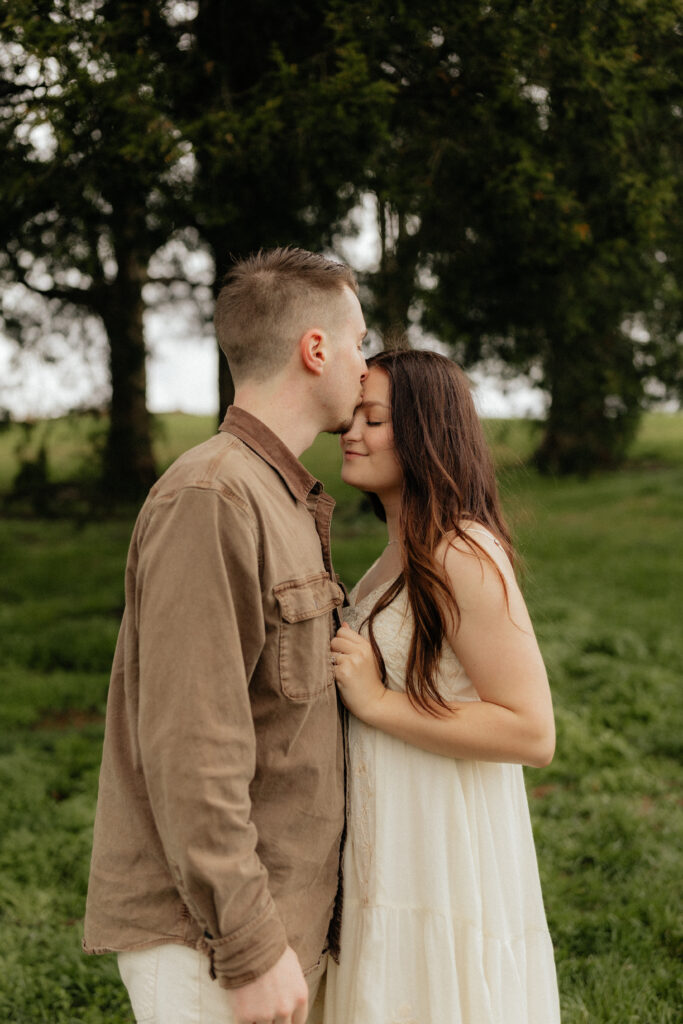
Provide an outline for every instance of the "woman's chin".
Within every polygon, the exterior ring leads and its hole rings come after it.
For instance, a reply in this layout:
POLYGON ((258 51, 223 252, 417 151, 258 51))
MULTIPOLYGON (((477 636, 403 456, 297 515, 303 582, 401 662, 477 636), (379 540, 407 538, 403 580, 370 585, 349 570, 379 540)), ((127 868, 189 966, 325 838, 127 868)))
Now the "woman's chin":
POLYGON ((343 482, 359 490, 367 490, 367 486, 360 482, 357 476, 352 469, 348 469, 346 466, 342 466, 340 475, 343 482))

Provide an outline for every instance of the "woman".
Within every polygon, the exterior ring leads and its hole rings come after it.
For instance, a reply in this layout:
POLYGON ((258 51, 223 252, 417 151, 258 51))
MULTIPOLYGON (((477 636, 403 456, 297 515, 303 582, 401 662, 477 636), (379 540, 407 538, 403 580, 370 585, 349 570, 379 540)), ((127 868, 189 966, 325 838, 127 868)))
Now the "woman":
POLYGON ((340 965, 328 968, 324 1024, 555 1024, 560 1020, 553 954, 545 920, 521 765, 546 766, 554 752, 554 724, 547 676, 514 572, 511 542, 500 509, 490 457, 464 375, 450 360, 433 353, 403 350, 369 359, 363 398, 350 429, 341 436, 344 481, 368 493, 388 528, 388 546, 352 592, 347 619, 332 643, 336 680, 350 713, 348 835, 344 858, 345 888, 340 965))

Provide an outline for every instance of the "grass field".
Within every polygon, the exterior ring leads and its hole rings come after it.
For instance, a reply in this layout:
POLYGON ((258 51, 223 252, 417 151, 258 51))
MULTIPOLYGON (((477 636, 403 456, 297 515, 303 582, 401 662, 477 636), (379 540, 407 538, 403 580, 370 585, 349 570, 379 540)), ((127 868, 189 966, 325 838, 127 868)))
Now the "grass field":
MULTIPOLYGON (((675 1024, 683 1004, 680 965, 683 943, 680 900, 683 836, 680 769, 683 575, 681 512, 683 505, 683 416, 647 416, 624 472, 583 481, 542 479, 523 465, 534 441, 531 424, 496 420, 487 424, 498 462, 504 501, 524 561, 524 587, 550 673, 556 708, 559 745, 550 768, 525 771, 548 915, 556 948, 564 1024, 675 1024)), ((132 1021, 112 957, 86 958, 79 950, 108 673, 122 605, 123 570, 132 521, 130 516, 98 522, 5 518, 0 525, 0 1018, 15 1024, 121 1024, 132 1021)), ((338 456, 334 439, 322 438, 304 459, 339 500, 333 548, 337 569, 351 585, 382 546, 382 526, 360 508, 358 495, 337 481, 338 456)), ((213 431, 210 418, 162 417, 156 447, 162 463, 213 431)), ((86 426, 54 426, 47 447, 51 472, 66 477, 84 455, 86 426)), ((15 449, 22 430, 16 426, 0 434, 0 491, 16 471, 15 449)), ((43 427, 37 426, 27 443, 35 444, 43 427)))

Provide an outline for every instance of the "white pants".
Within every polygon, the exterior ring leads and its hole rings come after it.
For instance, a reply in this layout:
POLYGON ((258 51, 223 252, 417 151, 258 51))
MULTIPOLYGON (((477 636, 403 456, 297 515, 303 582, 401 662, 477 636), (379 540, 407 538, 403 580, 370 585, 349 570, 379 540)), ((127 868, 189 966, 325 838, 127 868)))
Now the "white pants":
MULTIPOLYGON (((208 957, 196 950, 176 944, 164 944, 152 948, 118 953, 119 970, 129 995, 137 1024, 235 1024, 226 990, 210 977, 208 957)), ((326 968, 322 966, 307 978, 309 986, 309 1014, 306 1024, 322 1024, 323 992, 320 982, 326 968)))

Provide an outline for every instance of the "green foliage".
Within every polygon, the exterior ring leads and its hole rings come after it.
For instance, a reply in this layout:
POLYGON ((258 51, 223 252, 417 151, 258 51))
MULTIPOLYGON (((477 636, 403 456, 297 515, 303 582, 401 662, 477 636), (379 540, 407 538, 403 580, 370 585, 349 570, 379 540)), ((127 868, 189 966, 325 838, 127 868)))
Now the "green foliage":
MULTIPOLYGON (((232 256, 282 243, 326 247, 363 191, 376 196, 382 248, 379 269, 364 281, 369 314, 383 332, 412 318, 450 344, 465 366, 494 356, 516 370, 532 370, 553 399, 536 461, 549 473, 587 472, 622 462, 651 390, 681 390, 681 58, 679 12, 668 0, 591 4, 546 0, 535 3, 425 0, 398 6, 385 0, 336 0, 291 6, 272 0, 234 10, 222 0, 200 0, 196 5, 145 3, 16 0, 0 17, 6 45, 0 56, 3 161, 0 170, 0 283, 19 283, 2 308, 4 328, 27 343, 43 344, 53 328, 76 343, 77 327, 89 342, 104 324, 111 356, 112 414, 104 455, 106 484, 134 498, 145 491, 154 473, 145 400, 143 311, 150 294, 192 295, 165 244, 170 240, 210 252, 219 282, 232 256), (164 268, 151 273, 152 259, 166 253, 164 268), (633 328, 645 325, 650 340, 638 341, 633 328)), ((222 361, 222 407, 231 394, 222 361)))
POLYGON ((382 133, 382 111, 391 86, 369 80, 365 58, 358 46, 327 23, 325 6, 261 3, 229 12, 223 0, 200 0, 196 7, 157 1, 141 4, 51 0, 40 5, 19 0, 0 16, 5 44, 0 57, 0 103, 3 161, 0 170, 0 283, 9 286, 1 312, 4 329, 24 344, 44 348, 55 330, 76 346, 106 336, 113 393, 100 482, 107 493, 134 500, 146 492, 154 477, 146 388, 143 313, 150 294, 194 299, 193 287, 164 245, 170 241, 210 252, 220 279, 232 257, 266 246, 293 242, 319 248, 328 242, 356 197, 366 151, 382 133))
POLYGON ((0 820, 0 883, 3 895, 0 923, 0 1012, 3 1020, 15 1022, 77 1024, 107 1020, 122 1024, 133 1019, 113 962, 92 962, 79 951, 83 896, 87 880, 95 790, 102 733, 102 725, 74 733, 27 733, 7 754, 0 754, 0 781, 4 796, 0 820))
MULTIPOLYGON (((107 417, 96 414, 72 414, 64 417, 32 423, 10 423, 0 434, 0 500, 7 514, 31 516, 41 514, 48 517, 67 516, 85 523, 94 516, 112 515, 112 505, 104 505, 97 484, 101 470, 101 446, 108 429, 107 417)), ((195 416, 170 413, 151 417, 151 435, 155 461, 161 470, 165 469, 181 450, 185 450, 205 440, 215 432, 216 422, 214 416, 195 416)), ((120 514, 127 514, 131 507, 119 502, 120 514)))
POLYGON ((32 506, 35 513, 39 515, 45 515, 48 507, 49 479, 47 449, 44 439, 33 456, 29 453, 31 434, 33 430, 34 424, 22 424, 24 435, 16 449, 19 465, 18 470, 14 478, 12 488, 12 497, 19 500, 28 499, 32 506))
POLYGON ((122 1024, 132 1019, 118 980, 115 963, 89 961, 80 951, 81 926, 110 662, 122 606, 122 566, 131 524, 116 522, 83 527, 39 520, 29 523, 0 521, 0 549, 4 575, 0 587, 0 634, 4 637, 0 665, 0 786, 4 795, 0 808, 0 979, 0 1018, 11 1022, 77 1024, 106 1020, 122 1024))
MULTIPOLYGON (((533 424, 498 421, 487 423, 501 473, 505 504, 524 561, 524 587, 550 674, 557 718, 558 746, 552 766, 526 774, 546 906, 556 951, 565 1024, 618 1024, 644 1022, 675 1024, 682 997, 679 964, 683 946, 678 899, 683 838, 680 813, 680 681, 683 665, 679 615, 683 585, 679 527, 683 485, 683 427, 680 416, 648 416, 633 447, 628 471, 590 480, 547 480, 522 464, 534 442, 533 424)), ((65 521, 0 520, 0 636, 0 791, 0 1019, 25 1024, 129 1024, 132 1019, 113 957, 85 958, 79 949, 103 725, 107 672, 121 611, 124 563, 131 525, 127 519, 76 526, 65 521)), ((358 493, 340 483, 338 439, 323 436, 303 458, 339 501, 333 537, 335 565, 351 586, 381 549, 385 528, 365 509, 358 493)), ((170 417, 160 441, 165 461, 212 431, 209 419, 170 417)), ((59 475, 61 461, 51 456, 53 471, 59 475)))
MULTIPOLYGON (((680 782, 680 678, 683 667, 683 649, 676 620, 683 592, 683 576, 675 525, 683 489, 680 449, 675 467, 638 468, 585 485, 567 480, 549 486, 532 475, 515 495, 525 503, 514 517, 528 572, 525 588, 554 690, 559 748, 553 764, 542 772, 527 772, 547 908, 555 940, 565 1021, 673 1021, 682 994, 674 962, 681 952, 683 937, 674 897, 680 872, 681 827, 677 807, 680 782)), ((666 417, 656 417, 649 424, 666 430, 670 425, 666 417)))
POLYGON ((170 69, 161 57, 175 51, 173 33, 153 5, 53 2, 36 5, 19 0, 3 13, 2 100, 4 157, 0 174, 0 235, 3 240, 0 279, 8 294, 2 309, 3 327, 23 344, 49 348, 51 332, 60 333, 74 345, 107 339, 112 390, 110 425, 101 472, 102 485, 130 497, 144 493, 154 480, 145 397, 145 356, 142 289, 147 281, 149 260, 174 229, 168 205, 176 190, 178 168, 185 151, 169 107, 170 69))
POLYGON ((639 414, 654 380, 676 389, 682 380, 680 264, 681 212, 681 79, 680 12, 666 0, 589 4, 550 0, 538 3, 424 2, 397 9, 383 0, 343 4, 346 18, 364 26, 363 43, 373 75, 394 85, 388 136, 370 154, 367 179, 377 198, 382 246, 381 266, 369 282, 375 294, 375 316, 383 332, 411 316, 451 346, 464 365, 495 357, 512 367, 533 372, 553 400, 537 457, 541 469, 562 474, 620 465, 634 436, 639 414), (638 322, 649 329, 649 341, 636 340, 633 329, 638 322))

